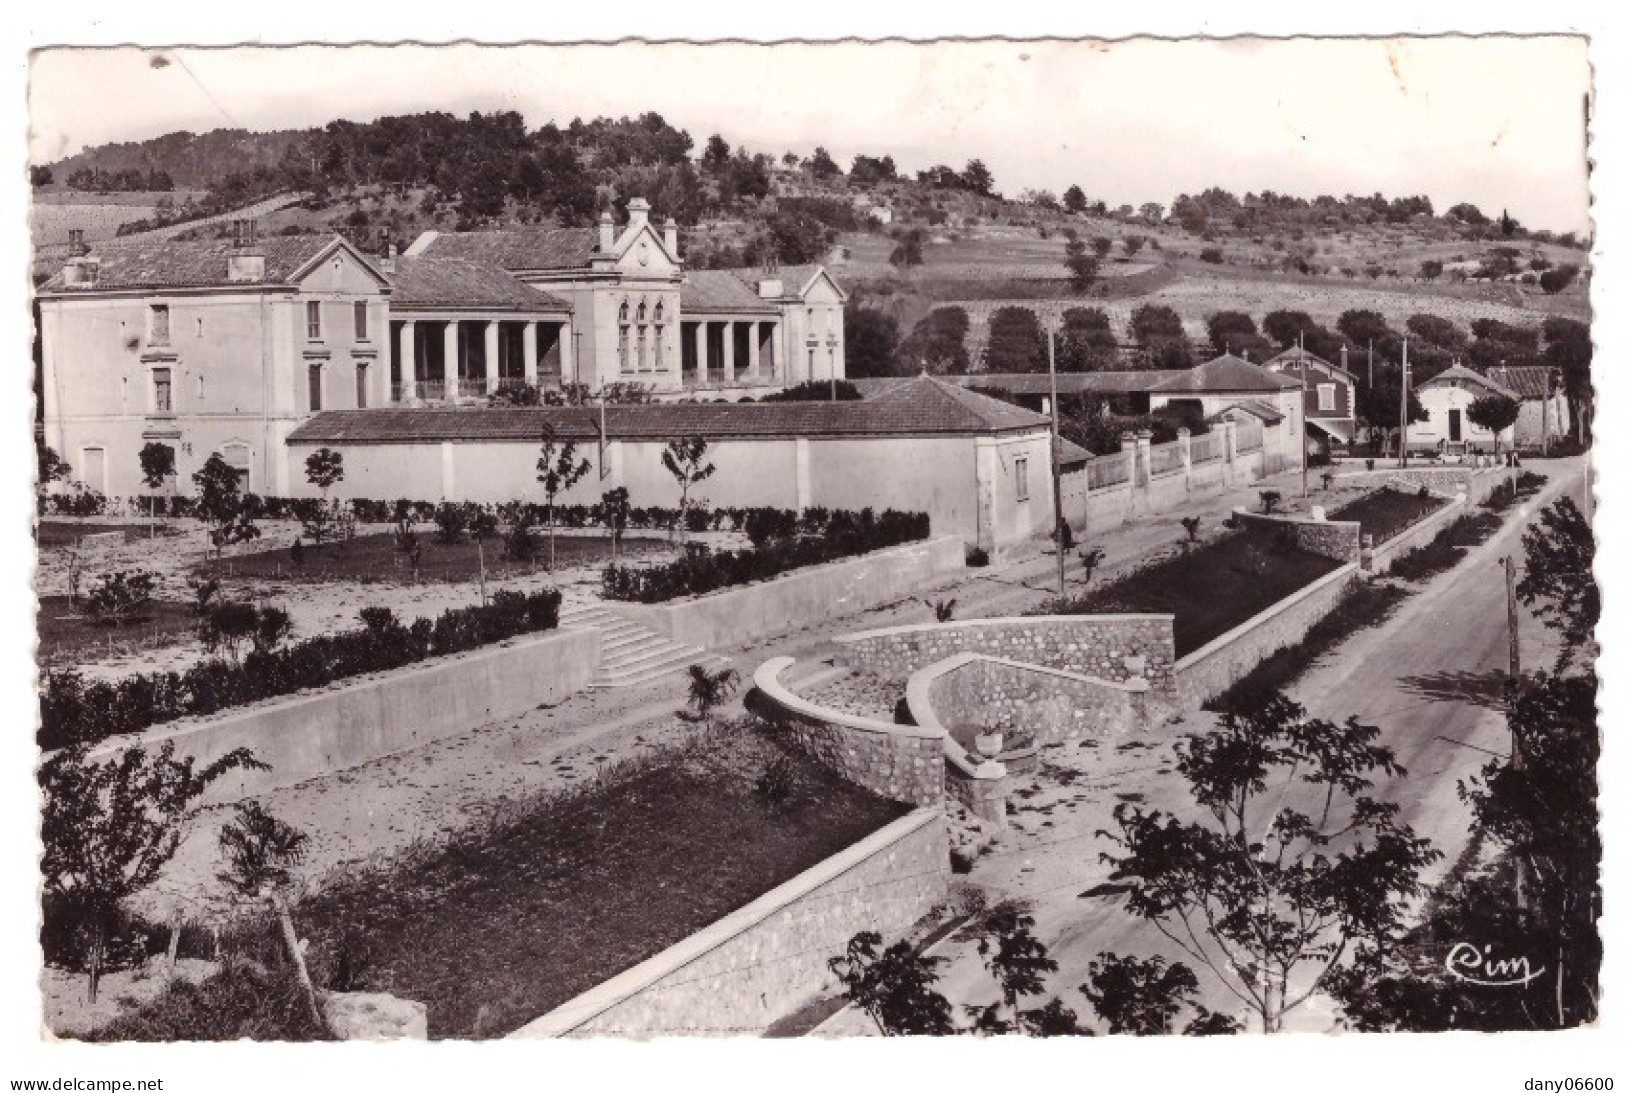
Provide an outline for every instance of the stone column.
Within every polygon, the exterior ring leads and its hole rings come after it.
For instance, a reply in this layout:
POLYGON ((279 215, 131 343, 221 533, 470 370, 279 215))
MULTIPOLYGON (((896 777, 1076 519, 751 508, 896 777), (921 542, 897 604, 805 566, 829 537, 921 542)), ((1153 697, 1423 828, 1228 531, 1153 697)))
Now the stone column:
POLYGON ((485 393, 488 397, 496 393, 499 379, 499 321, 494 319, 487 321, 484 334, 485 366, 485 378, 486 388, 485 393))
POLYGON ((697 386, 707 383, 709 366, 708 355, 708 332, 709 326, 708 322, 701 321, 696 324, 695 344, 696 350, 696 356, 695 381, 697 386))
POLYGON ((748 336, 748 375, 751 382, 758 382, 760 378, 760 321, 753 321, 747 324, 748 336))
MULTIPOLYGON (((524 325, 522 335, 523 377, 526 385, 535 386, 538 380, 538 322, 529 319, 524 325)), ((561 343, 561 362, 563 348, 561 343)))
POLYGON ((444 396, 447 401, 453 401, 459 396, 459 372, 460 360, 458 330, 459 326, 458 320, 448 320, 445 326, 443 343, 444 347, 444 396))
POLYGON ((782 320, 772 324, 771 334, 772 358, 772 368, 771 377, 774 382, 782 384, 788 368, 785 329, 786 323, 782 320))
POLYGON ((416 401, 417 395, 417 377, 415 347, 415 321, 407 320, 402 323, 399 336, 399 360, 402 389, 401 401, 406 402, 416 401))
POLYGON ((1236 485, 1235 464, 1237 454, 1236 450, 1235 423, 1229 419, 1220 423, 1220 430, 1222 439, 1223 481, 1226 486, 1236 485))
POLYGON ((1188 427, 1180 427, 1177 431, 1177 438, 1180 449, 1184 479, 1187 493, 1191 490, 1192 465, 1191 444, 1191 434, 1188 427))
POLYGON ((1128 511, 1132 513, 1144 511, 1145 492, 1142 488, 1142 482, 1139 464, 1140 459, 1137 433, 1129 432, 1120 435, 1121 453, 1125 460, 1126 470, 1126 482, 1129 488, 1128 511))
POLYGON ((723 324, 722 383, 727 386, 731 386, 734 382, 735 376, 734 345, 735 324, 732 320, 723 324))
POLYGON ((560 325, 558 334, 559 342, 560 380, 561 384, 580 383, 578 371, 579 367, 575 352, 575 341, 572 322, 567 320, 560 325))

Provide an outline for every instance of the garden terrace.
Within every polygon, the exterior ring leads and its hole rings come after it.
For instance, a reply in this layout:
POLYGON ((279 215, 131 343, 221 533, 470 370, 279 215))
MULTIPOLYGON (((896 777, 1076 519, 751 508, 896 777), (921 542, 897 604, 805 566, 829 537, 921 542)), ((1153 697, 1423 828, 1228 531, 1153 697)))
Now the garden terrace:
MULTIPOLYGON (((466 582, 480 578, 480 545, 464 537, 453 543, 441 542, 432 526, 414 528, 414 537, 421 548, 420 563, 415 574, 408 554, 400 548, 394 532, 360 535, 348 540, 302 543, 303 561, 295 561, 291 546, 203 562, 198 571, 206 577, 302 583, 349 581, 363 583, 466 582)), ((532 528, 533 557, 522 561, 507 557, 501 536, 488 537, 483 544, 485 575, 491 580, 535 573, 546 567, 549 552, 546 527, 532 528)), ((587 536, 577 534, 555 536, 556 568, 598 564, 612 559, 611 545, 606 534, 587 536)), ((670 550, 667 538, 622 538, 617 552, 620 557, 636 557, 670 550)))
MULTIPOLYGON (((899 818, 910 809, 862 791, 776 739, 763 726, 750 722, 725 726, 607 773, 582 789, 517 805, 505 815, 365 871, 338 876, 293 909, 300 934, 311 939, 313 974, 319 984, 331 983, 339 952, 366 953, 360 980, 348 989, 381 990, 427 1005, 430 1038, 499 1038, 689 936, 899 818), (789 786, 782 798, 762 789, 770 772, 789 786)), ((124 1027, 161 1039, 163 999, 124 1027)), ((225 1021, 197 1038, 232 1038, 237 1030, 225 1021)))
POLYGON ((80 606, 73 606, 66 595, 40 596, 37 619, 39 640, 37 660, 47 666, 77 662, 94 655, 127 650, 155 648, 192 638, 197 630, 199 619, 191 604, 153 599, 134 617, 118 625, 94 618, 80 606))
POLYGON ((760 522, 745 526, 756 549, 714 552, 699 546, 690 547, 681 558, 664 565, 638 568, 616 565, 605 568, 602 589, 606 599, 652 604, 703 594, 755 581, 767 580, 786 572, 925 539, 931 534, 929 516, 888 510, 878 516, 868 509, 858 513, 839 511, 826 514, 815 529, 805 519, 791 526, 773 526, 760 522))
POLYGON ((556 589, 527 594, 504 590, 496 593, 488 605, 450 609, 434 620, 419 619, 405 626, 386 608, 369 608, 362 612, 364 628, 322 635, 281 649, 254 650, 238 660, 207 660, 183 672, 157 672, 129 676, 117 682, 87 682, 74 670, 48 672, 40 701, 39 746, 50 749, 137 732, 188 716, 202 716, 377 671, 397 669, 410 664, 557 627, 561 597, 556 589))
POLYGON ((1047 605, 1039 614, 1172 614, 1176 657, 1185 657, 1274 604, 1346 564, 1299 548, 1264 532, 1243 531, 1222 536, 1141 568, 1099 589, 1047 605))
POLYGON ((1330 521, 1351 521, 1359 523, 1363 535, 1370 535, 1373 545, 1380 545, 1448 504, 1448 498, 1421 492, 1407 492, 1384 486, 1340 507, 1327 515, 1330 521))

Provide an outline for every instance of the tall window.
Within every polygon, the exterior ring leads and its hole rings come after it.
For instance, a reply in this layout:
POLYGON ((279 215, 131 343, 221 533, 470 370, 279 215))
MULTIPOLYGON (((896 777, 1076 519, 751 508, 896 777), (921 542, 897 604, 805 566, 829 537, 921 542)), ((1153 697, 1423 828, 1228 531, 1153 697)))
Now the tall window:
POLYGON ((1018 502, 1027 501, 1029 497, 1028 459, 1024 457, 1019 457, 1014 460, 1016 498, 1018 502))
POLYGON ((665 361, 663 349, 665 337, 664 312, 663 302, 657 302, 654 311, 654 339, 654 366, 656 370, 663 370, 665 366, 665 361))
POLYGON ((364 362, 357 362, 355 369, 355 403, 357 408, 366 408, 368 404, 367 389, 369 374, 368 365, 364 362))
POLYGON ((1336 385, 1328 383, 1317 384, 1318 410, 1322 412, 1336 411, 1336 385))
POLYGON ((816 359, 817 347, 809 347, 807 354, 807 379, 811 380, 815 378, 816 359))
POLYGON ((359 342, 369 341, 368 324, 368 313, 366 301, 356 301, 353 306, 354 326, 354 339, 359 342))
POLYGON ((170 346, 170 310, 168 305, 151 305, 150 312, 150 325, 151 329, 149 343, 154 346, 170 346))
POLYGON ((308 377, 309 411, 317 412, 323 409, 322 400, 322 369, 320 364, 314 363, 308 366, 308 377))
POLYGON ((630 312, 629 305, 623 300, 619 310, 619 342, 618 349, 619 371, 624 374, 629 371, 630 339, 630 312))
POLYGON ((637 312, 637 348, 636 367, 638 371, 646 371, 648 367, 647 342, 648 337, 647 314, 647 304, 640 302, 637 312))
POLYGON ((170 370, 166 368, 152 370, 153 394, 153 412, 160 414, 168 414, 173 412, 173 402, 172 375, 170 370))
POLYGON ((307 340, 318 341, 322 339, 321 305, 319 301, 307 301, 306 308, 307 340))

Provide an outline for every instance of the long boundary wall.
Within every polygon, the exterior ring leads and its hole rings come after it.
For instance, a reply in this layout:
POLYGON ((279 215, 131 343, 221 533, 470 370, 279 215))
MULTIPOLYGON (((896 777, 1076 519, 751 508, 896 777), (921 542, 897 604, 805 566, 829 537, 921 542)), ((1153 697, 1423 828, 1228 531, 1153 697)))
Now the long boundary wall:
POLYGON ((1252 513, 1238 508, 1231 516, 1237 523, 1256 532, 1286 531, 1295 546, 1303 551, 1343 562, 1359 562, 1361 555, 1361 525, 1355 521, 1316 520, 1298 516, 1252 513))
POLYGON ((843 953, 850 938, 861 930, 877 930, 888 943, 903 935, 946 899, 949 869, 946 819, 940 809, 924 808, 908 814, 693 935, 577 997, 510 1034, 509 1039, 530 1040, 598 1035, 755 1034, 832 988, 835 981, 826 961, 843 953))
POLYGON ((671 603, 650 605, 605 600, 604 608, 677 641, 706 648, 723 648, 784 633, 818 621, 864 610, 905 597, 927 580, 964 569, 964 541, 956 536, 943 536, 791 572, 767 581, 671 603))
POLYGON ((1365 552, 1362 564, 1367 571, 1373 574, 1387 573, 1397 557, 1431 542, 1450 523, 1464 514, 1467 506, 1464 495, 1457 495, 1448 504, 1384 542, 1365 552))
POLYGON ((1177 661, 1176 668, 1180 698, 1193 707, 1216 697, 1272 653, 1301 639, 1306 629, 1336 607, 1350 583, 1360 578, 1360 563, 1349 562, 1177 661))
POLYGON ((207 718, 180 720, 138 735, 108 739, 91 750, 90 758, 104 761, 137 746, 150 751, 173 741, 176 757, 206 765, 240 746, 250 749, 269 771, 233 771, 212 784, 202 803, 228 803, 403 751, 561 700, 584 689, 602 660, 598 630, 565 628, 350 681, 321 690, 278 699, 207 718))

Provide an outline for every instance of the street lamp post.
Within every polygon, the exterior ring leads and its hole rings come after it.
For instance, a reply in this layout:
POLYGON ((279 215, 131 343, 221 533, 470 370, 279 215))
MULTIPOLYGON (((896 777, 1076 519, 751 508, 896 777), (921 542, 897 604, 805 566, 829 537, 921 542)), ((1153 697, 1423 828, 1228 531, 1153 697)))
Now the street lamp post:
POLYGON ((1065 598, 1065 568, 1066 551, 1062 505, 1062 494, 1057 380, 1056 375, 1056 359, 1055 332, 1052 326, 1047 331, 1048 369, 1050 385, 1051 463, 1057 569, 1057 597, 1065 598))

